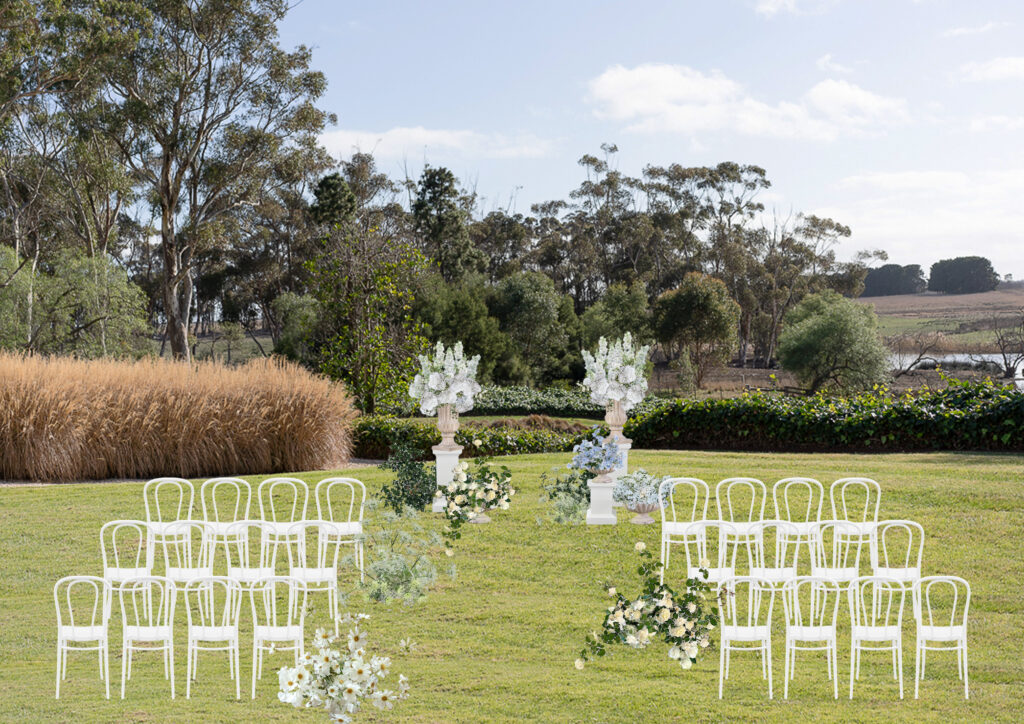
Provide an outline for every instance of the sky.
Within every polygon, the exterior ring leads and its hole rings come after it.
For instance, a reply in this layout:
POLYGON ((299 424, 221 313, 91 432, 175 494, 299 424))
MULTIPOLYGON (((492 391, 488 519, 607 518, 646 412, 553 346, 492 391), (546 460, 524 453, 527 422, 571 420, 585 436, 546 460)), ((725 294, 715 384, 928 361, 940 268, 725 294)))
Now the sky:
POLYGON ((511 209, 526 213, 533 202, 566 198, 585 176, 576 161, 585 154, 599 155, 602 142, 617 144, 616 165, 624 173, 638 176, 646 164, 697 166, 727 161, 764 166, 773 185, 759 196, 769 212, 782 217, 801 212, 827 216, 851 227, 853 234, 837 251, 846 260, 862 249, 884 249, 893 263, 929 265, 945 257, 980 254, 989 257, 998 273, 1024 279, 1024 2, 1013 0, 701 0, 607 2, 554 0, 544 2, 301 0, 280 27, 283 47, 312 46, 314 67, 326 73, 328 89, 320 104, 339 118, 321 140, 339 158, 358 150, 373 152, 381 169, 395 177, 418 176, 424 163, 446 166, 482 197, 482 210, 511 209))

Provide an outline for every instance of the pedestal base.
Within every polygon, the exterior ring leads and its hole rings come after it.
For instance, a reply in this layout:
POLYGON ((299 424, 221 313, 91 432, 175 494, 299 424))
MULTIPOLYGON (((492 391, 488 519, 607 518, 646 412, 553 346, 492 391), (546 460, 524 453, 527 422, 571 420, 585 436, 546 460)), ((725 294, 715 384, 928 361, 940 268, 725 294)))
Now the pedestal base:
MULTIPOLYGON (((443 444, 432 447, 436 460, 436 483, 438 488, 444 488, 452 482, 455 470, 464 447, 455 445, 448 446, 443 444)), ((431 510, 435 513, 443 512, 447 504, 445 497, 442 495, 434 497, 431 510)))
MULTIPOLYGON (((631 448, 631 441, 619 435, 618 449, 622 459, 621 465, 612 472, 609 476, 612 481, 616 481, 619 477, 628 473, 628 453, 631 448)), ((624 503, 617 501, 613 502, 614 507, 623 507, 624 503)))
POLYGON ((467 522, 474 524, 481 524, 493 522, 491 518, 485 514, 480 514, 467 522))
POLYGON ((586 524, 591 525, 617 525, 617 517, 613 509, 612 492, 615 484, 608 481, 608 475, 602 475, 588 483, 590 494, 590 504, 586 516, 586 524))

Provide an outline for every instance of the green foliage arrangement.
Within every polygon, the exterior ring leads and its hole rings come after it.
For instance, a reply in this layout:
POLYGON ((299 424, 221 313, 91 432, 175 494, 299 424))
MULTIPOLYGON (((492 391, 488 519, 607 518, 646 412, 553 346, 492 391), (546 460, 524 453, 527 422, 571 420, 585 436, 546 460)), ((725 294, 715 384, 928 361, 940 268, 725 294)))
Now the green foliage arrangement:
POLYGON ((734 399, 675 400, 638 414, 626 422, 625 433, 637 448, 672 449, 698 448, 761 451, 888 451, 959 450, 1024 451, 1024 392, 989 381, 962 381, 947 378, 948 387, 898 395, 883 387, 841 399, 820 394, 805 398, 756 391, 734 399))
MULTIPOLYGON (((416 603, 424 599, 437 580, 438 572, 431 553, 438 554, 442 541, 437 533, 427 533, 418 521, 418 512, 408 507, 399 513, 382 511, 379 521, 366 538, 366 582, 360 586, 368 601, 387 604, 396 601, 408 604, 416 603)), ((449 572, 454 578, 454 563, 449 572)))
POLYGON ((395 472, 395 478, 383 484, 381 493, 385 504, 396 513, 402 513, 406 507, 419 511, 431 503, 436 485, 434 470, 420 460, 421 454, 408 439, 398 439, 391 447, 391 452, 385 463, 381 465, 381 469, 395 472))
POLYGON ((455 540, 461 538, 461 527, 485 515, 487 511, 497 509, 508 510, 516 490, 512 486, 511 470, 505 465, 495 466, 489 457, 476 458, 472 468, 468 461, 462 460, 455 469, 452 483, 437 489, 437 494, 445 497, 444 515, 447 521, 447 526, 442 534, 447 546, 446 553, 450 557, 455 540))

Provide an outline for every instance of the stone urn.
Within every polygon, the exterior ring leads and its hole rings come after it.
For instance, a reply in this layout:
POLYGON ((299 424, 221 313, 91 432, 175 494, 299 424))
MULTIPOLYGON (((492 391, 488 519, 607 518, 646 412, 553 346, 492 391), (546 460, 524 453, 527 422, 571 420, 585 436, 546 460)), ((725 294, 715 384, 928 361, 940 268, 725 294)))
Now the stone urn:
POLYGON ((630 511, 639 514, 632 518, 630 522, 634 524, 644 525, 656 522, 650 515, 651 512, 659 509, 658 503, 644 503, 627 506, 630 511))
POLYGON ((621 400, 616 400, 606 404, 605 421, 610 431, 609 436, 617 442, 622 461, 619 467, 611 472, 612 480, 628 473, 628 452, 631 447, 631 440, 625 437, 623 430, 627 416, 621 400))
MULTIPOLYGON (((452 482, 455 469, 463 448, 455 443, 454 436, 459 427, 458 413, 450 403, 437 407, 438 421, 438 428, 443 439, 439 445, 433 446, 432 450, 436 459, 436 482, 438 489, 443 488, 452 482)), ((443 512, 447 503, 443 495, 435 495, 432 506, 432 512, 438 513, 443 512)))
POLYGON ((596 477, 587 483, 590 494, 590 505, 586 514, 586 524, 591 525, 616 525, 617 517, 613 509, 613 492, 615 485, 612 475, 613 470, 602 470, 596 472, 596 477))
POLYGON ((459 428, 459 422, 458 413, 452 404, 444 404, 437 407, 438 419, 437 425, 442 437, 442 441, 438 447, 445 449, 453 449, 458 447, 454 441, 454 436, 459 428))

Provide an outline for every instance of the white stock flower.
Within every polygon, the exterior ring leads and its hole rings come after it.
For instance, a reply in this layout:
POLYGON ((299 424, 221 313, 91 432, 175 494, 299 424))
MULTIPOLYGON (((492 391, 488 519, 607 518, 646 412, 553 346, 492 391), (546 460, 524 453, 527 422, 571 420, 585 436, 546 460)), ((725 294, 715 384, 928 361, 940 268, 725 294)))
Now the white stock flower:
POLYGON ((646 544, 642 541, 640 541, 635 544, 635 551, 638 552, 643 552, 646 548, 646 544))
POLYGON ((585 663, 583 659, 581 658, 577 658, 574 665, 577 670, 581 670, 584 669, 585 663))

